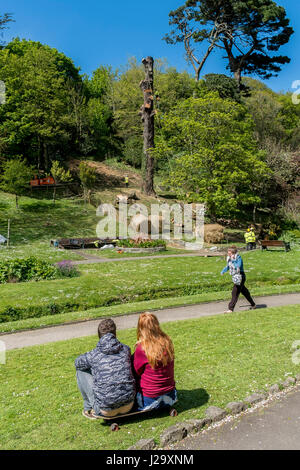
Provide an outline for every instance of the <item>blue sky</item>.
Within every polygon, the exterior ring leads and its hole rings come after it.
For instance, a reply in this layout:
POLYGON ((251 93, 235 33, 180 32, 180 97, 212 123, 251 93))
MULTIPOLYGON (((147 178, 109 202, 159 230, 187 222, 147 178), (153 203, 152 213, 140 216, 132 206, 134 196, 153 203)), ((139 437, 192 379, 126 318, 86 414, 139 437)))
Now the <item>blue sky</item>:
MULTIPOLYGON (((111 65, 115 68, 126 64, 129 57, 136 56, 139 61, 145 56, 151 55, 155 58, 166 58, 171 66, 175 66, 179 70, 189 69, 184 58, 184 51, 182 46, 171 46, 162 41, 164 34, 169 31, 168 18, 168 13, 184 3, 184 0, 152 0, 148 4, 139 0, 115 0, 111 2, 102 0, 2 0, 1 5, 1 14, 8 12, 13 13, 16 23, 11 24, 10 30, 4 33, 6 42, 16 36, 41 42, 56 48, 72 58, 76 65, 81 67, 82 72, 90 74, 100 65, 111 65)), ((291 89, 292 82, 300 79, 300 70, 298 66, 298 49, 300 45, 300 2, 296 0, 280 0, 276 2, 285 7, 295 32, 291 39, 289 44, 281 49, 280 53, 288 55, 293 61, 284 67, 278 78, 271 79, 265 83, 276 91, 286 91, 291 89)), ((211 56, 202 73, 226 73, 225 68, 226 62, 222 58, 220 53, 216 52, 211 56)))

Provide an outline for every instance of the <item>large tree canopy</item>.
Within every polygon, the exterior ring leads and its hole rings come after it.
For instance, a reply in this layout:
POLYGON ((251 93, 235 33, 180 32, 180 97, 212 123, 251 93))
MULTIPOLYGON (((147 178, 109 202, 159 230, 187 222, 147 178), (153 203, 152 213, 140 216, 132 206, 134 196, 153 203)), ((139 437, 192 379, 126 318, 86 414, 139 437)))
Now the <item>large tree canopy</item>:
POLYGON ((0 80, 4 81, 6 86, 6 103, 0 107, 0 153, 3 159, 17 154, 24 156, 39 169, 49 171, 53 160, 62 161, 73 155, 87 155, 92 153, 104 159, 113 146, 112 125, 112 106, 107 97, 112 95, 111 71, 101 66, 90 78, 80 75, 80 69, 73 64, 72 60, 55 49, 37 42, 15 39, 0 51, 0 80))
POLYGON ((167 160, 169 164, 169 171, 168 184, 184 199, 205 203, 208 214, 214 218, 218 216, 229 216, 242 210, 243 206, 259 205, 261 201, 252 189, 256 180, 268 178, 269 174, 267 166, 263 161, 263 154, 259 152, 253 138, 253 122, 244 107, 231 100, 220 98, 217 93, 207 93, 201 98, 191 98, 182 102, 173 110, 169 114, 164 116, 161 135, 157 143, 155 154, 158 158, 167 160))
POLYGON ((71 104, 66 84, 69 79, 74 83, 80 80, 78 71, 69 59, 54 49, 31 41, 20 41, 16 39, 0 52, 0 79, 6 83, 6 103, 0 109, 0 141, 8 154, 21 154, 25 156, 39 168, 50 169, 51 160, 62 146, 72 141, 74 126, 69 110, 71 104))
POLYGON ((282 65, 287 63, 291 60, 286 56, 275 54, 281 46, 287 43, 293 33, 293 29, 289 25, 289 20, 286 16, 286 10, 271 0, 187 0, 184 6, 170 13, 170 23, 175 24, 177 29, 171 33, 171 42, 186 42, 187 34, 196 42, 208 41, 210 46, 222 48, 225 52, 228 63, 228 67, 240 84, 242 73, 255 73, 261 77, 267 79, 279 73, 282 65), (214 31, 220 31, 215 40, 214 31))

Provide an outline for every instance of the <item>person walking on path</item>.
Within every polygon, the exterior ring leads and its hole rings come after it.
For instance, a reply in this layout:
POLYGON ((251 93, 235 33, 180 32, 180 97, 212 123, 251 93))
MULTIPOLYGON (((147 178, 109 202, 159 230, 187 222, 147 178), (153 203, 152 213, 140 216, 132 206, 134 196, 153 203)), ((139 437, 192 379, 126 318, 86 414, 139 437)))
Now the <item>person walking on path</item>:
POLYGON ((135 395, 136 389, 135 380, 132 369, 131 354, 130 348, 117 340, 116 335, 116 326, 113 320, 109 319, 105 319, 100 322, 98 329, 99 341, 95 349, 80 356, 75 361, 76 373, 78 386, 83 398, 84 404, 83 416, 90 419, 97 419, 103 416, 112 417, 124 413, 129 413, 134 404, 135 395))
POLYGON ((137 338, 138 340, 133 357, 134 370, 137 378, 137 393, 136 400, 139 411, 157 409, 170 407, 177 402, 177 392, 175 387, 174 372, 174 347, 171 338, 161 330, 158 319, 154 314, 148 313, 144 313, 139 316, 137 331, 137 338))
POLYGON ((249 291, 245 286, 246 277, 244 270, 242 257, 238 253, 237 249, 235 246, 228 249, 227 266, 222 270, 221 275, 225 274, 228 270, 232 278, 234 285, 232 291, 232 298, 229 304, 228 309, 225 313, 231 313, 233 312, 241 292, 249 302, 251 306, 250 309, 255 309, 256 305, 249 291))

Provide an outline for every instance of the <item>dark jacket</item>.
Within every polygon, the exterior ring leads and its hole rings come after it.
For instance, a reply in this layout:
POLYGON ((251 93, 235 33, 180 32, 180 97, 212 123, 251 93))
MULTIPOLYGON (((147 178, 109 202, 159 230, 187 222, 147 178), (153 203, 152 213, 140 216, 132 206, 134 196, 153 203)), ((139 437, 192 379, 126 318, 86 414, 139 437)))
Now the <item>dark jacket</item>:
POLYGON ((122 344, 113 334, 108 333, 100 339, 95 349, 80 356, 75 361, 75 367, 79 370, 86 370, 90 369, 92 374, 94 383, 93 387, 95 399, 95 404, 99 409, 107 411, 118 408, 129 403, 134 400, 136 389, 131 363, 131 355, 130 348, 126 345, 122 344))

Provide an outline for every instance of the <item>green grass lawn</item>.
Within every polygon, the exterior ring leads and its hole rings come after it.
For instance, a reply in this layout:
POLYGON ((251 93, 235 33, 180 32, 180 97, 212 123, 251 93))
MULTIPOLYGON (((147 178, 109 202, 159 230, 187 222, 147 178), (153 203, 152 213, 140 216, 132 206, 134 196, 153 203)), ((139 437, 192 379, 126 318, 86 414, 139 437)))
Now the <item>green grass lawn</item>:
MULTIPOLYGON (((232 285, 230 275, 220 276, 220 272, 226 262, 221 258, 171 258, 167 259, 132 260, 122 263, 110 263, 86 265, 80 266, 80 277, 58 280, 12 284, 5 284, 0 286, 0 312, 10 308, 17 308, 22 310, 23 318, 79 311, 85 311, 85 318, 89 318, 89 309, 149 301, 171 298, 171 306, 176 296, 180 304, 185 303, 185 299, 190 296, 203 296, 203 301, 219 300, 221 291, 224 299, 228 297, 232 285)), ((251 291, 261 294, 268 293, 278 293, 283 286, 289 292, 298 290, 300 278, 300 251, 284 252, 265 252, 257 251, 244 254, 244 261, 248 279, 247 284, 251 291)), ((4 322, 0 327, 0 331, 6 331, 4 322)), ((198 298, 196 303, 202 300, 198 298)), ((159 308, 158 304, 153 308, 159 308)))
MULTIPOLYGON (((221 257, 213 258, 164 258, 161 252, 161 258, 141 260, 138 256, 133 260, 122 263, 93 264, 79 265, 80 276, 69 279, 0 285, 0 314, 8 312, 9 318, 13 315, 21 319, 16 322, 0 323, 0 332, 15 329, 56 323, 98 316, 140 311, 145 304, 157 308, 206 301, 227 299, 231 288, 231 280, 229 275, 221 277, 220 272, 226 262, 221 257)), ((59 199, 54 206, 50 199, 21 198, 21 211, 14 210, 14 197, 0 192, 0 233, 5 233, 5 225, 8 217, 12 218, 11 233, 11 249, 0 248, 0 261, 18 257, 22 258, 34 255, 41 259, 56 262, 63 259, 82 259, 78 254, 65 250, 57 250, 50 247, 50 239, 62 236, 94 236, 97 220, 95 208, 88 206, 84 206, 76 200, 59 199)), ((300 287, 300 250, 295 248, 290 253, 280 252, 251 252, 243 254, 249 287, 254 294, 272 293, 297 291, 300 287)), ((136 257, 128 254, 120 255, 113 252, 91 250, 87 252, 109 257, 136 257)), ((170 249, 167 253, 182 253, 182 250, 170 249)))
MULTIPOLYGON (((1 409, 0 449, 126 449, 140 439, 154 437, 158 444, 161 432, 169 426, 187 419, 203 417, 206 408, 212 405, 224 407, 229 401, 242 400, 251 392, 262 390, 275 383, 299 372, 299 366, 293 365, 291 347, 293 342, 300 339, 300 306, 294 306, 268 309, 166 324, 162 328, 173 338, 176 354, 175 371, 179 400, 177 407, 179 414, 177 418, 171 418, 166 414, 151 415, 125 420, 121 424, 121 430, 117 433, 111 433, 108 426, 101 421, 91 422, 81 416, 82 402, 75 380, 74 358, 92 348, 96 345, 96 336, 7 352, 7 365, 0 365, 1 397, 1 409)), ((136 335, 134 329, 118 333, 120 340, 134 347, 136 335)))

